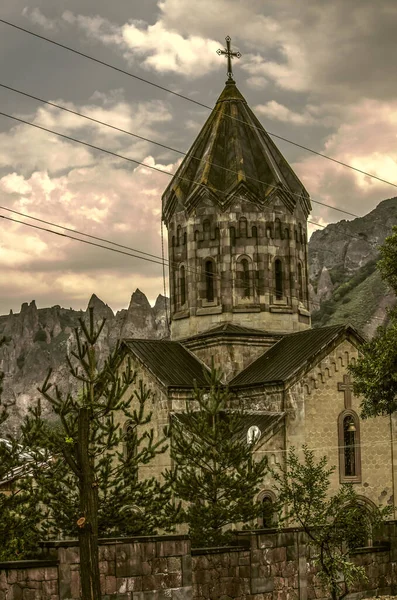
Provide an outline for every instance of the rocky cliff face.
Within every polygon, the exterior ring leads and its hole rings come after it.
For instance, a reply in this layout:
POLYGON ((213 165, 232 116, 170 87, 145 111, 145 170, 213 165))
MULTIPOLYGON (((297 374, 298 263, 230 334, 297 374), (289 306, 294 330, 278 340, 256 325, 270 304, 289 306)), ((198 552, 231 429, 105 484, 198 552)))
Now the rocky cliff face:
POLYGON ((313 321, 313 326, 349 322, 357 327, 365 336, 371 336, 379 325, 384 324, 387 319, 387 308, 395 304, 395 297, 381 280, 375 266, 379 251, 379 247, 397 224, 397 197, 382 201, 373 211, 363 217, 349 221, 343 220, 313 233, 309 243, 309 268, 313 321))
MULTIPOLYGON (((38 309, 33 301, 22 305, 20 313, 0 317, 0 340, 4 335, 8 341, 0 350, 0 368, 5 374, 2 400, 10 406, 10 418, 7 422, 9 427, 15 428, 39 394, 36 387, 43 383, 49 368, 53 369, 53 381, 64 391, 73 391, 75 384, 69 374, 64 358, 73 342, 73 329, 79 325, 79 318, 85 317, 87 311, 76 311, 55 306, 50 308, 38 309)), ((146 297, 140 290, 136 290, 132 296, 128 309, 119 311, 114 315, 110 307, 93 294, 86 308, 93 307, 96 322, 106 318, 105 326, 99 341, 100 353, 104 358, 114 346, 118 339, 127 337, 160 339, 168 337, 168 329, 166 323, 166 298, 160 295, 152 309, 146 297)))

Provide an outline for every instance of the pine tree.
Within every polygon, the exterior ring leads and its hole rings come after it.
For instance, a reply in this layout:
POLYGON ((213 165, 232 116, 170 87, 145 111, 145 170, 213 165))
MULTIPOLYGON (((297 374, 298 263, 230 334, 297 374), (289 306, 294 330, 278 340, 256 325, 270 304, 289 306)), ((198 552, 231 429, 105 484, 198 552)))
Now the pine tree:
MULTIPOLYGON (((31 464, 32 458, 23 447, 18 439, 10 434, 0 433, 0 481, 2 486, 0 490, 0 560, 17 560, 34 556, 37 550, 40 533, 39 523, 40 519, 40 513, 37 507, 37 493, 32 483, 31 472, 31 464)), ((1 401, 3 375, 0 371, 0 432, 4 430, 9 415, 7 410, 1 401)), ((7 341, 3 337, 0 341, 0 346, 7 341)))
POLYGON ((93 310, 89 309, 89 324, 80 319, 80 328, 75 331, 75 348, 67 358, 70 374, 81 383, 78 395, 64 394, 50 383, 51 372, 40 390, 58 420, 55 427, 42 418, 40 403, 32 410, 23 427, 25 441, 45 455, 50 467, 34 473, 46 512, 44 521, 48 536, 60 534, 79 538, 82 597, 86 600, 99 600, 101 596, 98 559, 98 535, 103 534, 149 533, 168 522, 165 514, 170 497, 170 490, 157 484, 152 480, 140 481, 137 475, 139 466, 150 462, 155 455, 165 450, 165 438, 155 439, 153 430, 149 428, 151 415, 146 406, 151 393, 137 378, 128 357, 123 355, 118 347, 111 353, 102 366, 98 364, 97 345, 105 320, 99 326, 95 326, 93 310), (120 415, 128 423, 129 443, 134 445, 133 452, 124 453, 125 433, 120 423, 120 415), (154 506, 157 510, 156 519, 149 517, 154 506))
POLYGON ((279 523, 290 525, 298 524, 307 535, 308 544, 313 548, 315 562, 319 568, 318 574, 324 586, 331 594, 332 599, 342 598, 348 594, 352 583, 365 578, 364 568, 356 566, 350 559, 350 551, 359 546, 366 545, 371 537, 373 529, 381 524, 383 520, 390 515, 390 507, 380 508, 363 506, 351 484, 343 484, 334 495, 330 495, 330 478, 336 467, 329 467, 325 456, 316 462, 314 452, 303 446, 303 461, 299 460, 296 451, 292 448, 287 455, 285 467, 272 473, 275 480, 278 497, 276 508, 279 514, 279 523), (341 583, 341 574, 345 582, 341 583))
POLYGON ((186 402, 186 411, 174 416, 171 425, 171 455, 174 467, 166 472, 166 479, 170 484, 177 498, 183 502, 179 520, 188 524, 190 536, 195 547, 226 544, 233 538, 232 525, 249 523, 260 514, 260 504, 255 500, 267 469, 267 462, 265 458, 257 459, 252 455, 255 442, 248 444, 246 434, 246 417, 241 407, 235 405, 236 401, 228 390, 222 385, 219 373, 213 369, 206 390, 195 388, 193 400, 186 402))

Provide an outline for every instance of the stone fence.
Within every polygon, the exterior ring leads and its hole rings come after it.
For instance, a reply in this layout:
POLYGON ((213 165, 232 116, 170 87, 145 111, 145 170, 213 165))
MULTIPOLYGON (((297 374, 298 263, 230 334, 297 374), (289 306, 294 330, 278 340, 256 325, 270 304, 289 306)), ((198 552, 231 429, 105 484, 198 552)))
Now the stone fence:
MULTIPOLYGON (((189 537, 180 535, 109 539, 100 541, 100 572, 103 600, 308 600, 324 598, 310 551, 303 532, 298 529, 243 531, 236 535, 236 545, 226 548, 191 549, 189 537)), ((43 542, 41 560, 0 563, 0 600, 76 600, 80 598, 79 551, 75 541, 43 542)), ((374 546, 357 550, 351 558, 355 563, 364 567, 369 581, 357 586, 347 598, 357 600, 366 597, 395 593, 397 586, 397 522, 388 522, 384 527, 381 535, 374 546)))

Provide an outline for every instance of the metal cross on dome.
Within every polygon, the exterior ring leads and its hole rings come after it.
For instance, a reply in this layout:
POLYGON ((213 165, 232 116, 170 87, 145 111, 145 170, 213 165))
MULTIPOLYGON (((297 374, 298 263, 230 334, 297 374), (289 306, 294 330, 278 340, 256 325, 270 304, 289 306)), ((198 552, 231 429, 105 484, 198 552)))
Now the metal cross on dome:
POLYGON ((220 49, 217 50, 218 55, 223 55, 227 56, 228 64, 228 68, 227 72, 228 76, 228 81, 233 81, 232 58, 240 58, 242 54, 238 51, 234 53, 231 49, 231 40, 230 36, 225 37, 226 43, 226 47, 224 50, 220 49))

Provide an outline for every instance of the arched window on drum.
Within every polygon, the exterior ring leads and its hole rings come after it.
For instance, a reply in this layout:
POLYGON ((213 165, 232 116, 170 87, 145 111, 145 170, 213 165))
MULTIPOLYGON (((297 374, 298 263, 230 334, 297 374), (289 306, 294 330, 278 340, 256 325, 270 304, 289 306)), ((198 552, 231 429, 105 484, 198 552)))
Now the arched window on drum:
POLYGON ((185 267, 181 265, 179 272, 179 278, 180 304, 182 308, 186 303, 186 278, 185 267))
POLYGON ((300 302, 304 302, 304 293, 303 272, 302 265, 299 261, 298 264, 298 297, 300 302))
POLYGON ((274 276, 275 292, 275 296, 276 300, 282 300, 284 293, 284 282, 283 265, 281 259, 276 259, 274 262, 274 276))
POLYGON ((211 258, 207 258, 204 263, 204 270, 205 292, 205 300, 211 303, 215 301, 215 279, 216 273, 214 260, 211 258))
POLYGON ((250 257, 246 256, 240 256, 237 261, 236 267, 237 271, 236 275, 237 285, 237 289, 239 297, 243 299, 249 299, 253 297, 252 265, 252 261, 250 257))

